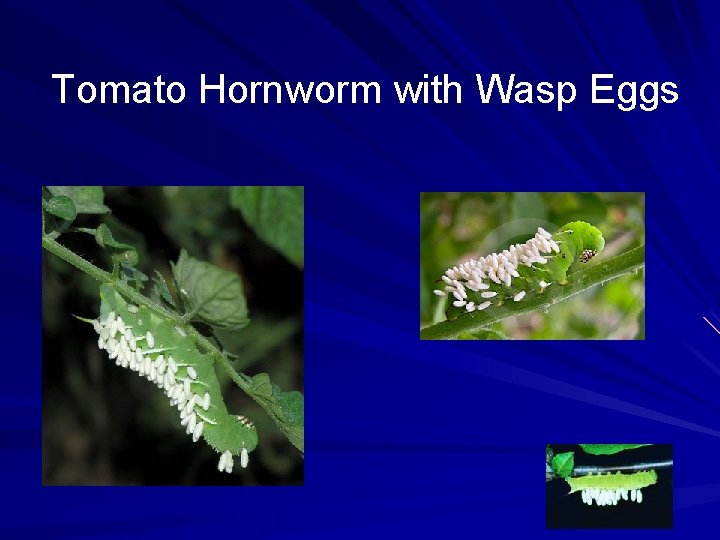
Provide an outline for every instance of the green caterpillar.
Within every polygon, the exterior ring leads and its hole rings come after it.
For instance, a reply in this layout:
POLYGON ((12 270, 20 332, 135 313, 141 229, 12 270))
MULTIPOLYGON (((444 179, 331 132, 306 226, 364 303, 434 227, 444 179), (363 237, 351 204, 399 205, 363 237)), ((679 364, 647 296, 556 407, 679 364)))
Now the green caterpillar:
POLYGON ((256 448, 258 439, 255 427, 246 417, 228 414, 211 358, 198 349, 194 340, 183 328, 172 321, 159 317, 147 307, 128 304, 122 296, 109 285, 101 285, 100 290, 101 306, 99 319, 90 321, 99 335, 98 346, 107 351, 117 365, 133 370, 161 388, 170 400, 171 405, 177 407, 182 425, 195 442, 201 437, 216 451, 221 454, 218 466, 219 471, 232 472, 234 456, 240 456, 241 467, 245 468, 248 463, 248 454, 256 448))
POLYGON ((575 221, 565 225, 552 235, 540 226, 534 237, 523 244, 515 244, 499 253, 494 253, 482 258, 468 261, 447 270, 441 279, 445 282, 444 290, 434 290, 434 294, 441 296, 453 295, 453 306, 469 312, 486 309, 492 305, 500 306, 507 300, 520 301, 529 294, 540 294, 552 283, 567 284, 567 272, 575 262, 586 263, 605 249, 605 241, 599 229, 583 221, 575 221))
POLYGON ((583 502, 591 506, 594 501, 599 506, 616 505, 620 499, 642 503, 643 499, 642 489, 656 483, 658 478, 654 469, 630 474, 624 474, 620 472, 594 475, 592 474, 575 478, 569 477, 565 479, 568 483, 571 489, 570 493, 581 491, 583 502))

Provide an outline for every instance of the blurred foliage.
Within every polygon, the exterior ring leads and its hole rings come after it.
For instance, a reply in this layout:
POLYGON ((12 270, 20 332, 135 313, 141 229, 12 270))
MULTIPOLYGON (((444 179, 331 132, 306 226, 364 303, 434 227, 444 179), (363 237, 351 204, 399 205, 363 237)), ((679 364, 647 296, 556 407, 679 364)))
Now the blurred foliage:
MULTIPOLYGON (((247 468, 229 475, 216 473, 217 456, 207 445, 193 443, 177 420, 177 413, 158 389, 130 372, 116 367, 99 348, 92 328, 71 315, 96 317, 99 309, 98 282, 58 258, 44 252, 43 259, 43 485, 110 485, 229 484, 287 485, 303 483, 303 458, 271 420, 270 416, 231 382, 223 369, 216 369, 229 410, 248 416, 256 424, 261 441, 247 468)), ((282 254, 264 241, 231 205, 228 187, 105 187, 104 204, 112 214, 79 215, 73 225, 78 228, 94 228, 103 222, 113 234, 99 237, 66 231, 61 242, 99 266, 111 270, 114 260, 98 243, 121 247, 126 243, 135 247, 138 265, 122 267, 141 283, 146 275, 173 285, 169 261, 176 261, 181 251, 240 275, 252 324, 237 332, 221 331, 216 335, 224 347, 235 355, 234 367, 250 375, 267 371, 279 388, 303 391, 303 272, 282 254)))
MULTIPOLYGON (((464 260, 481 257, 493 252, 499 252, 514 243, 527 241, 540 225, 551 231, 574 220, 586 221, 601 229, 607 245, 598 259, 608 258, 645 243, 645 193, 620 192, 616 193, 537 193, 529 192, 509 193, 421 193, 420 206, 420 320, 421 328, 444 319, 444 299, 432 294, 436 281, 449 268, 464 260)), ((487 336, 463 336, 464 339, 487 339, 506 335, 511 339, 644 339, 644 270, 618 278, 603 286, 595 287, 564 302, 559 303, 544 312, 535 312, 507 319, 491 327, 487 336)))

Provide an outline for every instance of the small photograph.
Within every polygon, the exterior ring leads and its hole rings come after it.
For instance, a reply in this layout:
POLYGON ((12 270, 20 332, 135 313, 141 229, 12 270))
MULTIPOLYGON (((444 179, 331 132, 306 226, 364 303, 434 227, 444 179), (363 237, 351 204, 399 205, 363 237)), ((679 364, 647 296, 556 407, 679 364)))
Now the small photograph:
POLYGON ((243 186, 154 187, 48 186, 42 189, 43 309, 42 485, 302 485, 304 470, 303 321, 304 191, 302 186, 247 187, 243 186))
POLYGON ((420 339, 501 340, 560 340, 593 339, 618 340, 645 339, 645 194, 624 192, 611 193, 519 192, 485 193, 429 192, 420 194, 420 339))
POLYGON ((673 447, 668 444, 548 444, 546 450, 546 528, 635 528, 654 529, 673 528, 673 447))

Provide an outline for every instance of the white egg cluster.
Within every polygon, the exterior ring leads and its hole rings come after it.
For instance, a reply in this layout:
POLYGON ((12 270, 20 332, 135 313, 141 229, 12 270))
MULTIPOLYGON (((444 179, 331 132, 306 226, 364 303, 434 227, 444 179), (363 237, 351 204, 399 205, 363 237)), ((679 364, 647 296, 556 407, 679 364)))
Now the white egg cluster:
POLYGON ((631 501, 641 503, 643 498, 641 489, 619 489, 611 490, 594 488, 596 489, 585 489, 581 491, 582 500, 585 504, 592 505, 593 501, 599 506, 616 505, 620 499, 627 500, 629 496, 631 501))
MULTIPOLYGON (((205 424, 217 424, 205 414, 209 410, 211 403, 210 393, 201 391, 197 394, 195 388, 207 386, 203 382, 198 380, 197 372, 193 366, 176 361, 171 355, 165 356, 166 349, 155 349, 155 338, 149 330, 136 336, 131 326, 125 324, 121 317, 114 312, 110 312, 104 320, 93 320, 92 324, 99 336, 98 347, 107 351, 110 359, 115 361, 116 365, 132 370, 162 389, 169 399, 171 406, 177 407, 180 414, 180 422, 195 443, 199 440, 203 432, 205 424)), ((231 473, 233 464, 232 457, 227 450, 220 458, 222 466, 219 470, 231 473)), ((247 452, 244 448, 245 457, 241 459, 241 464, 244 468, 248 462, 247 452)), ((129 305, 128 311, 135 314, 138 310, 137 306, 129 305)))
MULTIPOLYGON (((443 290, 433 290, 437 296, 445 296, 451 294, 455 299, 453 303, 454 307, 464 307, 469 312, 477 310, 484 310, 492 304, 491 298, 496 296, 498 292, 490 291, 490 281, 499 285, 503 284, 509 287, 513 279, 520 277, 518 269, 521 265, 529 267, 535 264, 545 265, 552 256, 552 252, 559 253, 560 249, 557 243, 553 239, 551 234, 539 226, 535 236, 523 244, 515 244, 500 253, 493 253, 485 257, 467 261, 446 271, 442 278, 446 285, 443 290), (482 291, 479 296, 486 301, 478 303, 469 300, 466 288, 474 292, 482 291)), ((514 301, 521 301, 525 295, 524 290, 513 296, 514 301)), ((539 286, 543 289, 550 284, 540 280, 539 286)))

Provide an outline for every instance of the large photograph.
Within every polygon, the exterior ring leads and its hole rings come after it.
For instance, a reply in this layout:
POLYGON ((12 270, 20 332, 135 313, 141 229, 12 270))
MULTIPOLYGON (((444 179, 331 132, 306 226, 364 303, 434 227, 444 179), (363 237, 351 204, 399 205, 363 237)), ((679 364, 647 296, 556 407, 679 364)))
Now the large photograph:
POLYGON ((172 187, 47 186, 42 190, 43 250, 43 450, 42 477, 44 485, 293 485, 303 484, 304 427, 303 354, 304 187, 172 187))

